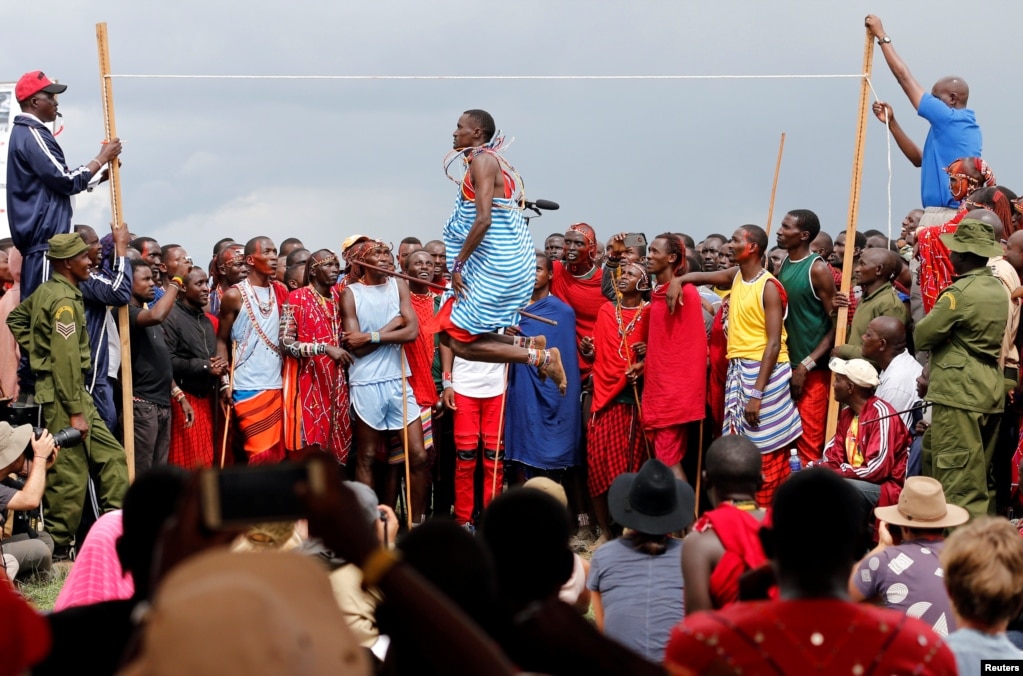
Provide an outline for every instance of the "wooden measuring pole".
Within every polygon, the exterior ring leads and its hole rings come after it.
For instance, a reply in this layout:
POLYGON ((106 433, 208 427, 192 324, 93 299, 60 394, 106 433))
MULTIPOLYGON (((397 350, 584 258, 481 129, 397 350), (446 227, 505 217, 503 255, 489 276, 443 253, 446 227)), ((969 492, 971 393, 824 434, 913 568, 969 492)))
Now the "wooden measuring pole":
POLYGON ((770 235, 777 188, 786 135, 783 131, 781 134, 779 148, 774 175, 769 206, 769 213, 766 224, 765 230, 768 236, 770 235))
MULTIPOLYGON (((860 104, 857 136, 853 161, 848 218, 845 234, 846 245, 843 260, 841 291, 848 296, 851 287, 855 237, 859 206, 865 141, 869 112, 870 85, 867 79, 871 76, 874 47, 874 38, 867 28, 864 51, 863 70, 864 77, 861 83, 860 104)), ((848 329, 848 307, 841 307, 838 312, 835 337, 835 346, 845 345, 848 329)), ((830 439, 835 433, 839 408, 832 391, 830 395, 826 431, 826 439, 830 439)))
MULTIPOLYGON (((128 306, 119 308, 118 317, 121 351, 121 373, 123 438, 129 481, 134 482, 134 452, 131 354, 128 306)), ((96 30, 104 116, 105 138, 108 140, 117 137, 115 123, 113 98, 107 29, 107 24, 103 22, 96 25, 96 30)), ((119 161, 115 160, 107 165, 109 176, 112 224, 116 228, 125 227, 122 212, 121 185, 119 169, 119 161)))

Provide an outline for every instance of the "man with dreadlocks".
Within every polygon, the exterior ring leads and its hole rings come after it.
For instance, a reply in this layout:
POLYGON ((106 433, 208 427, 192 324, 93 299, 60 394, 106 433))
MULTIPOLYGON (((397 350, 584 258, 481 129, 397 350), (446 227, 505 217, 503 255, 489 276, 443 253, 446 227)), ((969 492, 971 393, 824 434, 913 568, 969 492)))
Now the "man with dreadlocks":
POLYGON ((685 244, 677 234, 663 233, 648 245, 646 270, 654 279, 655 285, 651 300, 643 400, 643 424, 652 446, 655 457, 670 467, 677 477, 685 479, 681 464, 688 445, 687 424, 705 418, 706 403, 708 348, 701 298, 697 287, 688 285, 681 289, 681 307, 673 308, 666 300, 670 282, 686 271, 687 262, 685 244))
POLYGON ((328 249, 321 249, 310 256, 307 264, 309 285, 292 291, 284 308, 280 329, 281 347, 284 353, 285 443, 287 451, 295 451, 306 446, 317 445, 334 456, 341 465, 347 464, 352 435, 348 391, 343 367, 352 363, 352 356, 341 347, 342 332, 340 294, 336 287, 340 266, 337 256, 328 249))
MULTIPOLYGON (((427 484, 427 461, 419 406, 408 381, 410 371, 401 346, 415 340, 419 333, 419 321, 411 306, 409 285, 375 268, 392 269, 393 259, 390 247, 381 241, 366 239, 349 247, 346 253, 349 264, 349 280, 341 294, 341 312, 345 342, 355 358, 349 370, 350 397, 355 415, 356 480, 374 488, 374 464, 380 444, 392 431, 407 432, 411 499, 410 512, 413 523, 421 522, 425 512, 427 484)), ((393 469, 405 460, 403 453, 390 455, 388 460, 393 469)), ((394 482, 389 482, 387 500, 393 506, 395 502, 394 482)))
POLYGON ((757 495, 758 505, 772 505, 774 492, 789 473, 786 450, 802 433, 801 422, 790 392, 791 373, 784 322, 787 300, 784 290, 776 278, 764 269, 761 260, 769 242, 766 232, 757 225, 743 225, 732 235, 730 255, 739 267, 710 273, 689 273, 673 280, 668 300, 672 307, 682 284, 713 284, 721 286, 731 280, 728 338, 728 369, 723 434, 743 434, 760 448, 763 458, 764 485, 757 495))
POLYGON ((504 145, 504 136, 498 132, 492 116, 484 110, 472 109, 460 115, 453 136, 453 150, 445 161, 446 172, 455 161, 461 160, 466 173, 457 181, 459 188, 455 208, 443 231, 448 267, 451 272, 451 288, 436 318, 441 343, 451 348, 456 356, 471 361, 499 363, 523 363, 535 366, 565 393, 566 380, 558 348, 544 349, 546 340, 499 337, 494 333, 498 328, 518 325, 519 310, 529 303, 532 293, 535 262, 534 247, 521 211, 522 193, 521 178, 499 152, 504 145))

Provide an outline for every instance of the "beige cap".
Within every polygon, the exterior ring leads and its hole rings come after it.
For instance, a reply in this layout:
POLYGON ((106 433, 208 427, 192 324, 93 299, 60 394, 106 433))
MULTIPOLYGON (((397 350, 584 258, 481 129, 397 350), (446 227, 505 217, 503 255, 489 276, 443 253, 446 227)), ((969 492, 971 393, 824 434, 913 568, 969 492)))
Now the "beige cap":
POLYGON ((879 384, 878 374, 875 368, 867 361, 863 359, 854 359, 846 360, 838 358, 833 358, 829 363, 829 367, 832 371, 846 376, 851 381, 858 386, 870 388, 875 387, 879 384))
POLYGON ((141 655, 121 673, 136 675, 235 673, 251 676, 287 674, 371 674, 368 657, 356 641, 337 604, 325 569, 308 557, 293 553, 254 552, 234 554, 222 548, 191 557, 172 571, 158 589, 144 625, 141 655))

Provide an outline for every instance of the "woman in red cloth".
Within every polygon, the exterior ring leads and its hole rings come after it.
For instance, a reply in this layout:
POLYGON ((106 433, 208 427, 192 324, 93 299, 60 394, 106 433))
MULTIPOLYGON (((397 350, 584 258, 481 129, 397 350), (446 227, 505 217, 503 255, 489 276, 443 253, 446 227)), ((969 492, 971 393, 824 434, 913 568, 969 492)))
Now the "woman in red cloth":
POLYGON ((637 264, 627 264, 622 268, 617 284, 619 295, 618 303, 605 302, 600 306, 592 336, 583 337, 581 354, 592 364, 593 384, 592 412, 587 428, 588 468, 588 486, 603 539, 611 532, 607 498, 611 483, 621 474, 637 471, 648 456, 643 450, 643 431, 638 406, 636 381, 643 372, 643 358, 649 322, 649 303, 644 301, 642 293, 648 289, 646 271, 637 264))
POLYGON ((688 444, 686 424, 704 419, 706 407, 708 345, 704 322, 702 303, 698 290, 691 284, 683 286, 680 305, 672 313, 667 302, 668 282, 685 272, 686 264, 685 246, 679 236, 665 232, 650 243, 647 254, 647 272, 655 277, 655 285, 651 300, 645 383, 642 403, 644 428, 652 443, 655 456, 671 468, 678 478, 685 478, 680 465, 688 444))
MULTIPOLYGON (((951 163, 945 170, 948 174, 953 198, 961 202, 958 214, 945 224, 920 228, 917 232, 917 254, 920 260, 919 281, 924 312, 929 312, 945 287, 951 284, 954 274, 947 247, 938 239, 941 234, 952 233, 968 211, 977 208, 990 208, 998 213, 1001 219, 1003 213, 1011 215, 1011 204, 1005 199, 1005 205, 1000 212, 996 201, 992 199, 993 195, 984 194, 988 199, 980 205, 980 188, 994 188, 997 184, 996 177, 985 161, 979 158, 961 158, 951 163)), ((1006 227, 1006 235, 1011 234, 1010 225, 1006 227)), ((1003 220, 1003 225, 1010 222, 1003 220)))

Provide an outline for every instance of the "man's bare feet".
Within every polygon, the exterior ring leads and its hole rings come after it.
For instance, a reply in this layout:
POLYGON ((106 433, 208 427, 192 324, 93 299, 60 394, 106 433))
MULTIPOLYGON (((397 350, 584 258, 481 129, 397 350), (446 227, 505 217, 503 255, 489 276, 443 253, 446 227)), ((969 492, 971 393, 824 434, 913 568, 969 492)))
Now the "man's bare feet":
POLYGON ((547 342, 545 336, 540 335, 538 336, 530 337, 529 340, 528 348, 533 349, 542 350, 546 349, 547 342))
POLYGON ((558 348, 552 348, 548 351, 549 357, 549 361, 545 367, 538 369, 542 378, 550 377, 553 382, 557 385, 561 394, 564 395, 567 389, 567 379, 558 348))

